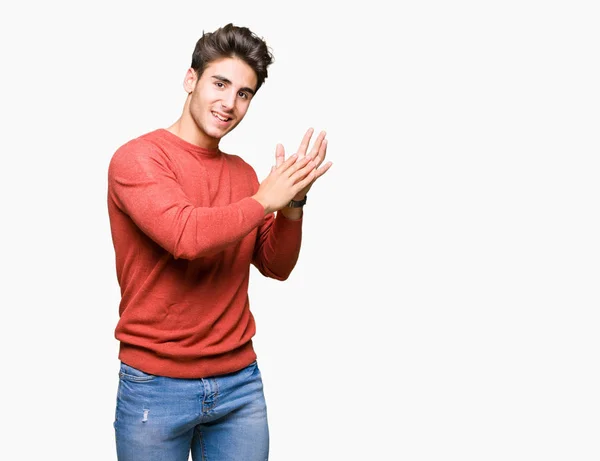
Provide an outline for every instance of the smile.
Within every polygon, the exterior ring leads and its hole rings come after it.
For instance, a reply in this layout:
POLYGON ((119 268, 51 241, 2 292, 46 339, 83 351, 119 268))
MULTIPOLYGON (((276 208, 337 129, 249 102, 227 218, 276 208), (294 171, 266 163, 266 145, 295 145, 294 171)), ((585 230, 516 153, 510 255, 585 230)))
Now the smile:
POLYGON ((211 112, 214 117, 223 122, 227 122, 231 120, 231 118, 225 117, 215 112, 211 112))

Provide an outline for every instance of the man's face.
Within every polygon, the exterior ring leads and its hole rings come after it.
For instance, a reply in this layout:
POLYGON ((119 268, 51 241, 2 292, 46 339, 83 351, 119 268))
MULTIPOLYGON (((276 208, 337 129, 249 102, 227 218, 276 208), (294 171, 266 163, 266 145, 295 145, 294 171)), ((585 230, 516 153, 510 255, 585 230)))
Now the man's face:
POLYGON ((207 144, 217 146, 219 139, 236 127, 245 116, 257 85, 257 76, 251 67, 243 61, 237 58, 223 58, 209 64, 205 69, 200 79, 196 81, 195 72, 189 70, 185 82, 186 86, 192 91, 189 109, 192 118, 199 130, 202 137, 206 137, 207 144))

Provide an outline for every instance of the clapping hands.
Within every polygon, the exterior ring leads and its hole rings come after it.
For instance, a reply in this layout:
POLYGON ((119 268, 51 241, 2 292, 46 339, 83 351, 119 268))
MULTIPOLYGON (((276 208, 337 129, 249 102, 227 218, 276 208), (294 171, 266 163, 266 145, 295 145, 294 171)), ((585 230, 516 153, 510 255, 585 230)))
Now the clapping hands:
MULTIPOLYGON (((317 179, 327 172, 332 165, 332 162, 327 162, 325 165, 321 166, 326 156, 327 150, 327 142, 325 130, 320 132, 315 141, 310 152, 307 152, 314 130, 313 128, 309 128, 303 138, 296 154, 299 160, 308 157, 314 166, 314 176, 307 186, 301 189, 293 198, 295 200, 302 200, 307 194, 310 189, 317 179)), ((276 163, 275 168, 281 167, 285 160, 285 153, 283 145, 278 144, 276 150, 276 163)))
POLYGON ((326 155, 327 143, 325 131, 321 131, 308 153, 308 149, 314 130, 310 127, 305 134, 296 153, 285 159, 285 151, 282 144, 278 144, 276 148, 276 161, 269 174, 261 184, 254 198, 264 206, 266 213, 276 211, 285 207, 291 199, 302 200, 306 195, 316 180, 328 171, 333 162, 322 165, 326 155))

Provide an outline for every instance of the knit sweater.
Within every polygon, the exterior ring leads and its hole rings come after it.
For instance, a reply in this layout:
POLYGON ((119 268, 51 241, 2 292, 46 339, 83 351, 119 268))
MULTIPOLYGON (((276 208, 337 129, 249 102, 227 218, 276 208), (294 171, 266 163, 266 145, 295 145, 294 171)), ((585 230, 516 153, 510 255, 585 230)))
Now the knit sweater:
POLYGON ((301 242, 302 219, 292 221, 279 213, 265 215, 263 206, 251 197, 258 190, 259 182, 253 168, 238 156, 193 145, 164 129, 158 129, 130 141, 118 148, 111 158, 108 169, 108 210, 121 298, 115 336, 120 345, 119 360, 148 373, 175 378, 198 378, 219 375, 240 370, 257 359, 251 339, 255 334, 255 322, 249 306, 248 287, 251 263, 265 276, 280 280, 288 278, 298 259, 301 242))

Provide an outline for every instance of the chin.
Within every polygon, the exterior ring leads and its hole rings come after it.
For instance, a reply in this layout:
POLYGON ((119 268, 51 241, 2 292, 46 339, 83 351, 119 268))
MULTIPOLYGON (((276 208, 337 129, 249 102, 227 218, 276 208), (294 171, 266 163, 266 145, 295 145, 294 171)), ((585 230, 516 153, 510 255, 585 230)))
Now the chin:
POLYGON ((232 131, 233 131, 237 125, 238 124, 227 127, 226 129, 212 128, 211 132, 210 134, 216 138, 221 138, 232 131))
POLYGON ((211 138, 219 140, 225 136, 229 131, 224 131, 216 129, 210 129, 212 130, 207 130, 205 133, 211 138))

